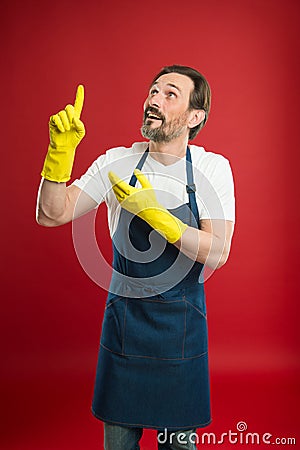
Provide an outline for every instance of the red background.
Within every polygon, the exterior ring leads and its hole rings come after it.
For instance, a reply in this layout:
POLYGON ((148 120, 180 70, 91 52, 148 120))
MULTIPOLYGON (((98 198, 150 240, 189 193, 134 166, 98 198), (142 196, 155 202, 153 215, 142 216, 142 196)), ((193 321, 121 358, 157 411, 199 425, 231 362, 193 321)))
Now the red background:
MULTIPOLYGON (((177 63, 196 67, 208 78, 213 92, 212 111, 207 125, 194 142, 211 151, 223 154, 231 160, 236 185, 237 221, 230 260, 207 283, 209 321, 213 424, 206 430, 219 434, 235 429, 238 421, 247 421, 249 432, 270 433, 275 437, 295 437, 298 429, 299 323, 298 255, 299 251, 299 175, 299 3, 295 1, 234 0, 142 2, 113 0, 109 2, 87 1, 6 1, 1 6, 2 79, 1 100, 2 219, 1 224, 2 249, 1 316, 1 449, 102 449, 102 426, 90 413, 90 408, 101 323, 106 293, 90 280, 79 265, 73 248, 70 224, 56 229, 41 228, 35 222, 35 200, 48 140, 48 117, 74 99, 77 83, 83 83, 87 89, 83 117, 88 133, 77 152, 73 176, 78 177, 99 154, 111 147, 130 144, 141 139, 139 132, 143 103, 150 80, 162 66, 177 63)), ((109 255, 110 243, 105 225, 99 221, 98 233, 104 253, 109 255)), ((147 430, 143 438, 142 449, 155 449, 155 435, 147 430)))

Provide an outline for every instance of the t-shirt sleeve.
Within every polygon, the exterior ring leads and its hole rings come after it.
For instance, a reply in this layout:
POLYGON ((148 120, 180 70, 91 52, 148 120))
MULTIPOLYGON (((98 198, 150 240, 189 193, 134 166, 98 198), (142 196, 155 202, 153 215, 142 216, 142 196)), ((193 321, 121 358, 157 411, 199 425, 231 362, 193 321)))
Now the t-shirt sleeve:
POLYGON ((104 201, 107 190, 107 182, 104 181, 102 174, 102 169, 105 165, 105 155, 101 155, 95 160, 84 174, 80 178, 75 180, 72 184, 78 187, 90 196, 98 205, 104 201))
POLYGON ((200 196, 200 219, 221 219, 235 222, 235 204, 234 183, 233 176, 230 164, 228 160, 220 155, 219 155, 211 166, 206 175, 202 174, 199 188, 200 196))

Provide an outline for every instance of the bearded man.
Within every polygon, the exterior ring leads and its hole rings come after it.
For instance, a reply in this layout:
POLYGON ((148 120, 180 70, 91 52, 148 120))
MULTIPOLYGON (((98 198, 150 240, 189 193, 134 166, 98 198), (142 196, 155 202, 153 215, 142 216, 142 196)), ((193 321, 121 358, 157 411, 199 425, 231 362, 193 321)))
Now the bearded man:
POLYGON ((197 70, 184 66, 175 65, 163 68, 154 78, 144 104, 144 114, 141 132, 146 141, 135 143, 129 148, 121 147, 111 149, 99 156, 81 178, 66 186, 71 176, 75 150, 85 133, 84 123, 80 120, 84 95, 83 86, 79 85, 74 106, 70 105, 50 118, 50 143, 42 172, 42 180, 38 196, 37 221, 44 226, 60 226, 95 208, 104 201, 107 205, 109 227, 113 245, 113 270, 103 320, 92 410, 93 414, 104 423, 105 450, 132 450, 140 448, 139 443, 144 428, 157 429, 159 449, 195 449, 195 429, 209 425, 211 419, 208 362, 207 317, 204 287, 204 265, 214 269, 222 267, 228 259, 234 226, 234 190, 232 174, 228 160, 221 155, 205 151, 203 147, 189 144, 208 120, 211 96, 208 82, 197 70))

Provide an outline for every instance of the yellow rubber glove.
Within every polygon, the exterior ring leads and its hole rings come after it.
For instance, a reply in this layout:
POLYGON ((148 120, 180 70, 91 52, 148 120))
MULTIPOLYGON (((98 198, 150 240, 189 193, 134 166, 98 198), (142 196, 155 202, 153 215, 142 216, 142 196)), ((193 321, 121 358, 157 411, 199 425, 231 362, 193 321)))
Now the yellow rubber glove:
POLYGON ((108 176, 112 184, 115 195, 122 207, 133 214, 138 216, 144 220, 157 231, 164 236, 167 241, 171 243, 178 241, 188 226, 173 215, 165 208, 157 202, 156 196, 153 187, 145 175, 143 175, 141 171, 136 169, 134 172, 142 187, 140 188, 136 188, 123 181, 113 172, 109 172, 108 176))
POLYGON ((73 165, 76 148, 85 135, 85 128, 83 123, 80 119, 81 112, 83 107, 84 97, 84 87, 80 84, 77 89, 76 97, 74 105, 67 105, 64 110, 50 117, 49 125, 50 143, 48 148, 48 152, 46 157, 41 175, 48 180, 58 182, 65 182, 70 179, 73 165))

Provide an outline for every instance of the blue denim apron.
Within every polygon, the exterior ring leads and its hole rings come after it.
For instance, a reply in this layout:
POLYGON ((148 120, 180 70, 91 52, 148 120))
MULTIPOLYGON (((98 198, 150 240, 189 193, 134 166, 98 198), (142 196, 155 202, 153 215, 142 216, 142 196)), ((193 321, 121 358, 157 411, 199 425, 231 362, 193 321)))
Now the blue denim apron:
MULTIPOLYGON (((92 411, 97 418, 106 422, 121 425, 147 428, 176 430, 202 427, 210 424, 210 398, 208 368, 207 325, 204 287, 201 281, 202 264, 192 261, 155 231, 143 220, 122 209, 116 231, 113 237, 113 273, 104 315, 98 361, 92 411)), ((190 151, 187 147, 186 158, 187 189, 189 202, 169 211, 188 225, 199 228, 199 216, 195 195, 195 189, 190 151)), ((141 170, 148 154, 148 148, 136 167, 141 170)), ((135 186, 137 179, 133 174, 129 184, 135 186)))

